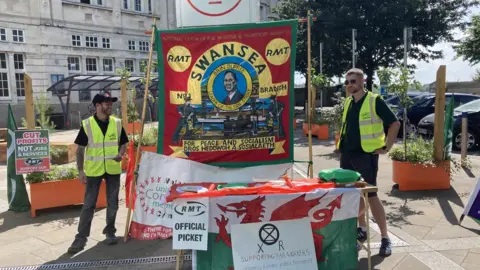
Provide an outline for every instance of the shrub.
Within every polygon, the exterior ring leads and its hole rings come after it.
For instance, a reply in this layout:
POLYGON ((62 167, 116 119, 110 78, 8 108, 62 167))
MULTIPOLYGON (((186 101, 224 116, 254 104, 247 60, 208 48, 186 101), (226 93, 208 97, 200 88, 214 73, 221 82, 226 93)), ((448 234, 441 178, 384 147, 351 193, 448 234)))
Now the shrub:
POLYGON ((31 173, 27 175, 26 180, 29 184, 40 183, 55 180, 69 180, 78 178, 78 170, 70 165, 57 166, 53 165, 50 172, 45 173, 43 172, 37 172, 31 173))

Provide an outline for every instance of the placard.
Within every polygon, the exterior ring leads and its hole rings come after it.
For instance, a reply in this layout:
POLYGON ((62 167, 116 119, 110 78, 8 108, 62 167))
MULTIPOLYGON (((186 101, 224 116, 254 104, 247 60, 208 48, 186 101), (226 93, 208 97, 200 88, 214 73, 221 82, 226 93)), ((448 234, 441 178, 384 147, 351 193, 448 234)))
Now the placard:
POLYGON ((257 269, 290 269, 294 270, 299 269, 318 269, 310 222, 308 218, 303 219, 232 225, 231 228, 232 246, 234 269, 238 270, 257 269))
POLYGON ((208 244, 209 208, 209 202, 208 198, 200 198, 198 199, 194 199, 184 200, 180 199, 175 201, 173 211, 174 209, 173 221, 174 219, 173 238, 173 250, 207 250, 208 244))
POLYGON ((176 0, 176 7, 177 27, 207 26, 210 25, 239 24, 252 23, 260 21, 260 5, 259 0, 176 0))
POLYGON ((16 171, 16 175, 36 172, 50 172, 50 159, 49 138, 49 134, 48 130, 23 130, 21 131, 15 131, 15 142, 16 140, 15 149, 16 171))

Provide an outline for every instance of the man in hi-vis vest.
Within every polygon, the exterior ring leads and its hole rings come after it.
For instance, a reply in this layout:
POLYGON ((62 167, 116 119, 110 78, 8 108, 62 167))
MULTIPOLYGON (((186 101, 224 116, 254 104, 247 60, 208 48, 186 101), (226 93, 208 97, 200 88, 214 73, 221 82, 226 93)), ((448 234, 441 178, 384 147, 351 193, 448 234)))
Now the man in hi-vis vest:
POLYGON ((107 93, 96 95, 92 102, 97 112, 92 116, 82 121, 82 126, 75 141, 78 146, 77 151, 77 166, 79 174, 78 180, 85 185, 85 193, 84 202, 80 217, 77 234, 74 241, 68 250, 69 253, 76 253, 84 249, 90 232, 100 186, 104 179, 106 183, 107 211, 106 212, 106 226, 102 232, 106 237, 105 244, 112 245, 117 243, 115 223, 118 207, 120 185, 121 161, 126 149, 128 138, 122 126, 121 120, 111 116, 112 112, 112 103, 119 99, 107 93))
MULTIPOLYGON (((375 186, 377 185, 377 175, 379 159, 379 154, 386 154, 395 142, 400 126, 400 124, 395 115, 380 96, 364 89, 364 74, 362 70, 354 68, 347 72, 346 81, 345 83, 347 92, 352 95, 345 100, 339 144, 338 147, 341 153, 340 163, 340 167, 344 169, 354 170, 361 174, 364 180, 368 183, 375 186), (384 132, 384 126, 388 128, 387 137, 384 132)), ((382 204, 376 193, 369 193, 368 198, 371 211, 380 229, 382 240, 379 255, 383 256, 387 256, 391 255, 391 242, 388 235, 385 212, 382 204)), ((361 214, 358 219, 359 225, 357 238, 362 242, 367 239, 365 215, 361 214)), ((363 212, 365 205, 362 198, 360 205, 360 211, 363 212)))

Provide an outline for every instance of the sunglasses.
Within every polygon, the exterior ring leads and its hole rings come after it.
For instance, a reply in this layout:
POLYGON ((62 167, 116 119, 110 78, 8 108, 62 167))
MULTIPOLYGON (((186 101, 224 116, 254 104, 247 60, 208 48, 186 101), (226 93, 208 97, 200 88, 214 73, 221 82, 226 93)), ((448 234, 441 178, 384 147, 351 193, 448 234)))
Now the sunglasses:
POLYGON ((346 80, 345 82, 345 85, 354 84, 356 84, 356 80, 354 79, 350 80, 346 80))

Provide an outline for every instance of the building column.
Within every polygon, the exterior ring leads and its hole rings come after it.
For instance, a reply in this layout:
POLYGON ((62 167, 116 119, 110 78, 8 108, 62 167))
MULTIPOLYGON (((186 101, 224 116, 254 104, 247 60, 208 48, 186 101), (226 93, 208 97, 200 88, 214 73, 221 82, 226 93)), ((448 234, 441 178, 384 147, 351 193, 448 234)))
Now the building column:
POLYGON ((15 75, 14 56, 14 52, 9 52, 11 53, 7 53, 8 61, 7 59, 8 70, 9 90, 9 94, 11 98, 11 104, 13 105, 17 105, 18 103, 17 91, 16 84, 15 75))

